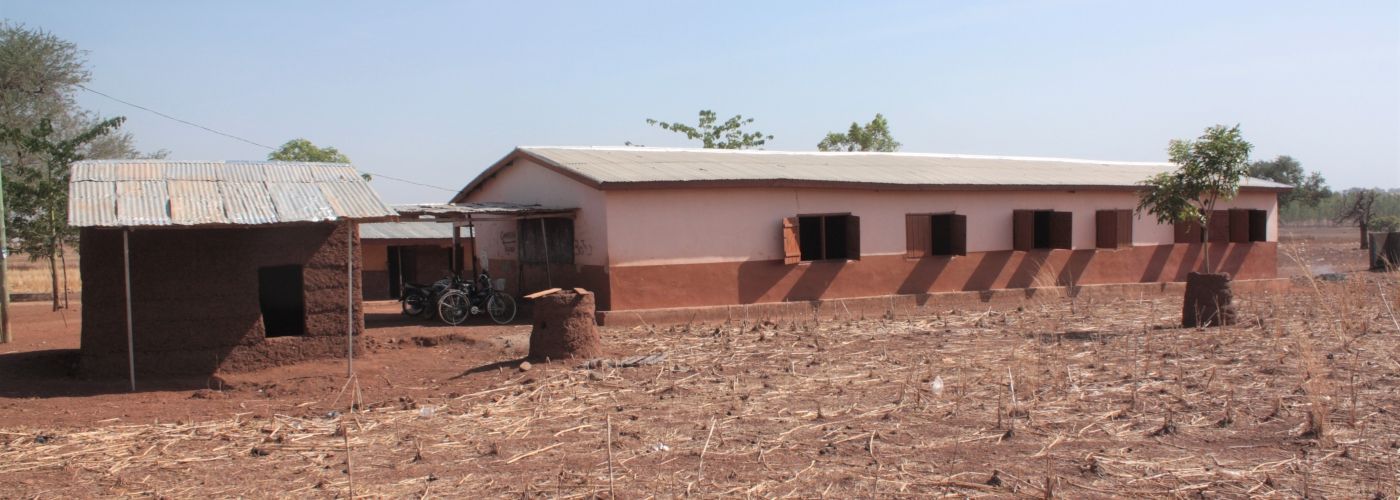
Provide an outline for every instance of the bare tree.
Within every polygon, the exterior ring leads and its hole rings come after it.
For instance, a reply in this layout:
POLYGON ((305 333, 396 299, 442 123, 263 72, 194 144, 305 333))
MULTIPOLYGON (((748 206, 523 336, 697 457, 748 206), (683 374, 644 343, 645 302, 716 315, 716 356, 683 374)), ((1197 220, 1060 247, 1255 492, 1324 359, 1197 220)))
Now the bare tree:
POLYGON ((1338 223, 1355 223, 1359 226, 1360 242, 1360 248, 1365 249, 1369 248, 1368 235, 1368 228, 1374 215, 1374 206, 1379 192, 1375 189, 1358 189, 1343 194, 1342 210, 1334 220, 1338 223))

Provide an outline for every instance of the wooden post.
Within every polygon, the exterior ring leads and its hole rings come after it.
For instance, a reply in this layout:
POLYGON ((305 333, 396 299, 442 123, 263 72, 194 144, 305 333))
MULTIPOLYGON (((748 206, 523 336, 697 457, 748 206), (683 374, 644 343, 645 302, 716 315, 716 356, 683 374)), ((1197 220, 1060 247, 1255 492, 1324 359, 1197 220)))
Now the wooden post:
POLYGON ((130 260, 129 241, 129 229, 123 227, 123 247, 126 317, 129 373, 130 389, 133 393, 136 391, 136 383, 134 365, 134 350, 133 329, 132 310, 130 260))
POLYGON ((347 231, 347 377, 353 376, 354 324, 353 306, 354 298, 353 248, 354 234, 354 223, 347 220, 345 224, 347 231))
POLYGON ((3 174, 3 165, 0 165, 0 344, 12 342, 12 338, 10 329, 9 298, 8 285, 6 276, 8 251, 5 227, 7 212, 4 201, 3 174))
POLYGON ((542 217, 538 219, 540 221, 543 250, 544 269, 545 269, 547 281, 547 287, 553 287, 549 264, 549 258, 550 260, 547 232, 547 227, 545 223, 545 218, 542 217))
POLYGON ((452 247, 450 260, 452 273, 457 276, 461 276, 460 247, 460 227, 454 222, 452 226, 452 247))

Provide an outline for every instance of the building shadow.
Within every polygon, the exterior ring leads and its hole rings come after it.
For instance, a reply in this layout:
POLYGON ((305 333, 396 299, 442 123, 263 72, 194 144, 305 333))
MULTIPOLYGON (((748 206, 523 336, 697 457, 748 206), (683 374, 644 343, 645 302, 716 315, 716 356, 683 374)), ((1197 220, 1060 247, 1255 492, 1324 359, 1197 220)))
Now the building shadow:
MULTIPOLYGON (((80 375, 80 351, 76 349, 54 349, 0 354, 0 397, 13 398, 34 398, 79 397, 131 393, 129 380, 124 376, 118 377, 85 378, 80 375)), ((209 388, 217 388, 218 382, 211 376, 145 376, 137 374, 137 392, 188 391, 209 388)))
POLYGON ((738 299, 740 304, 751 304, 760 302, 783 279, 798 266, 784 264, 780 261, 766 260, 749 260, 741 263, 738 268, 738 299))
POLYGON ((1163 277, 1163 273, 1174 249, 1175 245, 1157 245, 1153 250, 1146 265, 1142 276, 1139 282, 1155 282, 1160 281, 1163 277))
POLYGON ((934 285, 951 262, 952 257, 942 256, 932 256, 918 259, 915 264, 897 290, 897 294, 910 295, 916 295, 915 301, 918 306, 924 306, 931 298, 930 294, 934 285))
POLYGON ((996 280, 1004 270, 1012 255, 1012 251, 994 251, 983 254, 976 267, 961 288, 964 291, 983 291, 995 288, 996 280))
POLYGON ((836 277, 847 265, 847 260, 832 260, 830 261, 814 261, 809 263, 784 297, 784 301, 806 301, 819 300, 834 281, 836 277))

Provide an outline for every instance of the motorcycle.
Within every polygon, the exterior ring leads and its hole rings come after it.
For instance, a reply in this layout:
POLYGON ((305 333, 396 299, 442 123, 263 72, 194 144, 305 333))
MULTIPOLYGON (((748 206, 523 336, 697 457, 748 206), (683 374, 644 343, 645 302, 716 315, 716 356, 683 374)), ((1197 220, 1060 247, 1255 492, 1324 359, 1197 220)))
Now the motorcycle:
POLYGON ((509 294, 495 289, 488 272, 483 271, 474 282, 464 282, 459 278, 452 282, 441 294, 437 301, 439 317, 449 325, 459 325, 471 316, 486 312, 497 324, 507 324, 513 320, 517 312, 515 301, 509 294))
POLYGON ((448 276, 429 284, 404 283, 400 300, 403 314, 409 316, 427 316, 436 312, 436 308, 431 306, 436 304, 444 291, 453 286, 454 281, 460 282, 460 278, 448 276))

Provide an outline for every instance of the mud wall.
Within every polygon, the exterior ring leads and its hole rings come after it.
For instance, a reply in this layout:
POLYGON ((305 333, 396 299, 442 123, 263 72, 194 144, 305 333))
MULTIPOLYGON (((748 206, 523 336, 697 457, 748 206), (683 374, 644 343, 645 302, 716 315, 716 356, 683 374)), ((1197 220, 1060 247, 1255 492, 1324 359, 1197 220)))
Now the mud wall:
MULTIPOLYGON (((956 257, 938 256, 914 259, 897 256, 864 256, 860 261, 817 261, 785 266, 781 260, 639 266, 615 266, 609 269, 609 307, 598 306, 601 311, 769 303, 859 297, 1121 283, 1183 282, 1189 272, 1199 268, 1203 253, 1202 244, 1140 245, 1116 250, 1091 249, 976 252, 956 257)), ((1239 279, 1269 279, 1277 276, 1277 244, 1272 242, 1210 245, 1212 266, 1239 279)))
MULTIPOLYGON (((130 237, 135 360, 138 372, 146 374, 206 374, 221 371, 243 371, 314 358, 343 357, 346 351, 347 257, 359 275, 360 251, 347 255, 347 230, 358 248, 358 237, 352 226, 326 223, 271 227, 214 229, 147 229, 132 231, 130 237), (302 265, 305 335, 266 339, 259 299, 258 269, 265 266, 302 265)), ((81 369, 89 377, 125 374, 127 367, 126 325, 121 230, 88 228, 81 232, 82 312, 81 369)), ((354 280, 353 323, 357 335, 364 331, 359 280, 354 280)))

